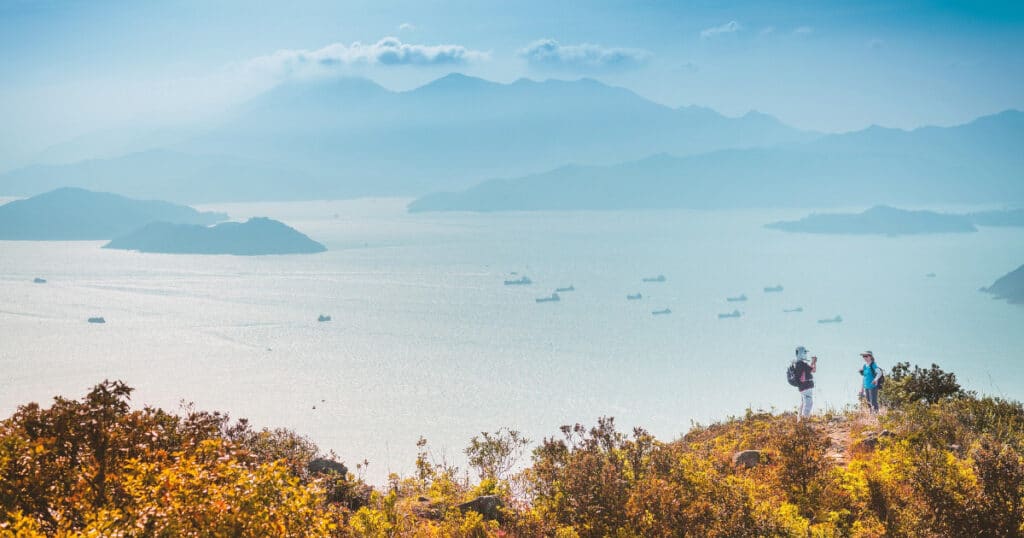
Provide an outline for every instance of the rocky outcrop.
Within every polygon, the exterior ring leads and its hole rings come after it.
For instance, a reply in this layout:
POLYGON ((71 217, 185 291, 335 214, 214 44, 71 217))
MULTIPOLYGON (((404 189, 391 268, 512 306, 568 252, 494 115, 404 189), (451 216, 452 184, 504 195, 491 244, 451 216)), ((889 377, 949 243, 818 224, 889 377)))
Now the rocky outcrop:
POLYGON ((881 439, 896 436, 890 430, 882 430, 881 432, 869 431, 864 432, 861 439, 855 444, 855 448, 859 451, 864 452, 874 451, 879 445, 881 439))
POLYGON ((485 495, 464 503, 457 506, 461 511, 465 511, 469 510, 474 511, 482 515, 485 520, 501 520, 501 510, 503 503, 500 498, 494 495, 485 495))
POLYGON ((744 450, 734 454, 732 458, 733 465, 737 467, 748 468, 752 468, 757 466, 762 462, 762 458, 766 459, 760 450, 744 450))
POLYGON ((317 458, 310 461, 307 465, 307 469, 311 475, 335 473, 343 477, 347 475, 348 471, 347 467, 342 463, 334 460, 323 458, 317 458))

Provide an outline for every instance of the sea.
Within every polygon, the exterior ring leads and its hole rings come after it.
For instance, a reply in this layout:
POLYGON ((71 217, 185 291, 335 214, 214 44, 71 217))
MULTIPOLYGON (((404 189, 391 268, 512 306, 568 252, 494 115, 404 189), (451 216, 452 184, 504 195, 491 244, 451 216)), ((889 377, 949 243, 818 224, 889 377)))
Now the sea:
POLYGON ((263 215, 281 220, 328 246, 324 254, 277 256, 203 256, 153 254, 103 249, 103 241, 50 242, 0 241, 0 417, 31 401, 48 405, 54 396, 80 397, 101 380, 122 380, 134 388, 132 405, 220 410, 260 427, 290 427, 350 464, 367 460, 366 479, 379 485, 391 473, 413 473, 417 439, 427 438, 434 459, 464 466, 463 450, 472 436, 506 427, 523 432, 535 445, 565 424, 591 424, 609 415, 624 432, 638 425, 666 441, 691 429, 754 409, 790 411, 798 405, 797 391, 786 383, 785 371, 798 345, 819 358, 815 397, 816 411, 838 410, 857 402, 859 352, 871 349, 884 370, 899 361, 952 370, 965 388, 1007 398, 1024 399, 1024 310, 978 290, 1024 263, 1024 228, 981 228, 978 233, 896 237, 795 234, 763 228, 765 223, 802 217, 812 210, 533 212, 408 214, 405 199, 356 200, 209 205, 200 209, 226 211, 234 220, 263 215), (571 287, 558 302, 535 302, 559 287, 571 287), (531 285, 503 285, 525 275, 531 285), (86 323, 92 316, 103 316, 105 324, 86 323), (717 317, 739 309, 739 318, 717 317), (839 315, 842 323, 818 323, 839 315), (662 274, 665 282, 641 281, 662 274))

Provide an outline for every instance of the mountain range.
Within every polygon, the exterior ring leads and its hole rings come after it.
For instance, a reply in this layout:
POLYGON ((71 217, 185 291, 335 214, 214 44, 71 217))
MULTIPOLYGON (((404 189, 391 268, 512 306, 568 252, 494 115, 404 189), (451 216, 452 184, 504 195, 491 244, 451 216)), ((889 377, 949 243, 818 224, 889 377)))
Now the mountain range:
MULTIPOLYGON (((224 114, 216 124, 190 127, 187 131, 139 137, 154 144, 125 155, 26 167, 0 175, 0 195, 26 196, 66 185, 190 203, 224 201, 336 198, 372 195, 416 196, 439 190, 467 188, 488 177, 533 174, 569 163, 610 164, 665 152, 675 155, 690 155, 726 148, 761 147, 810 141, 819 135, 794 129, 767 115, 752 112, 734 119, 700 107, 670 108, 648 100, 628 90, 606 85, 591 79, 534 81, 526 79, 504 84, 453 73, 413 90, 393 92, 365 79, 349 78, 287 82, 224 114)), ((103 155, 95 141, 80 140, 78 146, 103 155)), ((65 155, 86 153, 74 148, 62 148, 65 155)))
POLYGON ((103 135, 132 152, 115 156, 100 150, 101 140, 84 140, 53 154, 100 156, 92 159, 36 165, 0 174, 0 196, 26 196, 66 185, 186 203, 347 198, 365 196, 421 197, 409 206, 412 211, 451 210, 690 208, 966 203, 1024 203, 1024 113, 1011 110, 957 126, 905 130, 876 127, 839 135, 800 131, 758 112, 730 118, 703 107, 664 107, 630 91, 590 79, 533 81, 524 78, 506 85, 455 73, 408 91, 390 91, 366 79, 344 78, 293 81, 280 85, 223 114, 216 122, 134 137, 103 135))
POLYGON ((729 149, 688 156, 660 155, 608 166, 572 165, 518 178, 490 180, 461 192, 429 194, 409 204, 410 211, 464 210, 475 211, 666 208, 812 207, 887 204, 919 205, 924 204, 972 203, 1024 204, 1024 152, 1019 141, 1024 140, 1024 112, 1010 110, 954 127, 926 127, 909 131, 874 127, 851 133, 826 135, 809 142, 766 147, 729 149))

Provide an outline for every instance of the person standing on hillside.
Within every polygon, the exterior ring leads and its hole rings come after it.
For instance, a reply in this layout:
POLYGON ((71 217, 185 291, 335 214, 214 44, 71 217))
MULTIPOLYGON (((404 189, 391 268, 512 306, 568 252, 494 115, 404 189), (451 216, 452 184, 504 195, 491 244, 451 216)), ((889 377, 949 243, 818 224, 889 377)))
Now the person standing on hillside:
POLYGON ((816 371, 817 356, 812 356, 809 364, 807 361, 807 349, 803 346, 798 346, 795 351, 796 358, 791 364, 787 372, 787 379, 790 384, 798 388, 801 398, 799 409, 798 420, 810 416, 813 405, 813 390, 814 386, 813 375, 816 371))
POLYGON ((871 350, 860 353, 865 362, 859 371, 863 379, 862 393, 869 404, 872 413, 877 414, 879 409, 878 400, 878 390, 882 383, 883 375, 882 370, 876 363, 871 350))

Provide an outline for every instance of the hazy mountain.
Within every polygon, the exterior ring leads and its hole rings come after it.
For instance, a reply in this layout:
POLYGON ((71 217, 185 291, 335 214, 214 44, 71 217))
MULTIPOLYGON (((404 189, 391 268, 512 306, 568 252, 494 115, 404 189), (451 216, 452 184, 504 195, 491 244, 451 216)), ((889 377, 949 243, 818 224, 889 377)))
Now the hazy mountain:
POLYGON ((1022 266, 995 281, 990 287, 981 290, 992 294, 997 298, 1004 299, 1013 304, 1024 304, 1024 264, 1022 266))
POLYGON ((410 204, 410 211, 451 210, 491 211, 495 210, 752 207, 781 206, 798 207, 840 205, 951 203, 1024 203, 1024 155, 1019 142, 1024 139, 1024 112, 1008 111, 955 127, 930 127, 907 131, 874 127, 852 133, 826 136, 812 142, 781 147, 724 150, 684 157, 661 155, 610 166, 565 166, 545 173, 513 179, 488 181, 462 192, 429 195, 410 204))
POLYGON ((28 195, 66 185, 116 192, 138 197, 154 197, 179 201, 289 199, 312 199, 324 186, 310 174, 282 168, 271 162, 224 155, 192 154, 163 150, 152 150, 110 159, 97 159, 62 165, 36 165, 0 175, 0 191, 10 195, 28 195))
POLYGON ((884 206, 877 206, 857 214, 813 214, 796 221, 783 221, 769 224, 765 227, 791 232, 830 234, 868 234, 901 235, 944 233, 966 233, 978 231, 967 216, 937 213, 930 211, 913 211, 884 206))
POLYGON ((124 236, 113 239, 103 248, 134 250, 145 252, 188 254, 219 254, 252 255, 315 253, 327 250, 324 246, 285 224, 269 218, 252 218, 244 223, 227 222, 211 227, 160 222, 151 223, 124 236))
MULTIPOLYGON (((372 195, 418 195, 438 190, 465 188, 487 177, 531 174, 569 163, 610 164, 663 152, 686 156, 726 148, 758 147, 809 141, 818 135, 789 128, 768 115, 753 113, 731 119, 699 107, 671 108, 651 102, 630 91, 591 80, 537 82, 524 79, 505 85, 454 73, 408 92, 391 92, 365 79, 337 79, 289 82, 275 88, 227 114, 218 125, 192 129, 190 137, 161 135, 170 142, 163 150, 135 153, 112 159, 84 161, 62 166, 34 166, 0 175, 0 195, 27 195, 55 185, 74 185, 193 202, 235 200, 321 198, 372 195)), ((93 147, 81 141, 76 147, 93 147)))
POLYGON ((128 232, 151 222, 160 221, 205 225, 227 219, 227 214, 211 212, 199 212, 190 207, 152 200, 136 200, 109 193, 95 192, 74 188, 62 188, 27 199, 13 201, 0 206, 0 240, 86 240, 109 239, 128 232))

